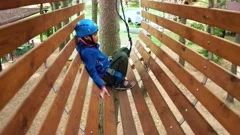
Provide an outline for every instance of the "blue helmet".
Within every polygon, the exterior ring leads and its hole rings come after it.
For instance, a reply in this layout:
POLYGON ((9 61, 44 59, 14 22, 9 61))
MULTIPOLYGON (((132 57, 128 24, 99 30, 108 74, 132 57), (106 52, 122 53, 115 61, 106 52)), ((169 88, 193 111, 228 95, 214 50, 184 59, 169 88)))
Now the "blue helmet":
POLYGON ((80 38, 91 35, 98 31, 98 27, 92 20, 88 19, 82 19, 84 20, 80 20, 77 24, 75 28, 76 35, 79 39, 80 38))

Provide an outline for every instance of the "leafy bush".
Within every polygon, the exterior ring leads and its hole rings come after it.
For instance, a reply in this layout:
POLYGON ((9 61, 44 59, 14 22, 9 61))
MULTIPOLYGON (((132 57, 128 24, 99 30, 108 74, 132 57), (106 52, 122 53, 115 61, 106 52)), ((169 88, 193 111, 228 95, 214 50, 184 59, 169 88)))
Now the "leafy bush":
MULTIPOLYGON (((219 56, 214 54, 212 60, 213 61, 216 63, 219 63, 222 58, 219 56)), ((209 53, 208 55, 208 50, 204 49, 202 49, 198 52, 201 54, 205 57, 208 57, 209 53)))
MULTIPOLYGON (((215 27, 214 28, 214 35, 216 35, 216 36, 224 38, 225 34, 225 31, 222 29, 215 27)), ((210 31, 210 27, 208 25, 207 30, 209 33, 210 31)))
POLYGON ((200 23, 195 23, 195 22, 191 24, 191 27, 195 28, 199 30, 203 30, 204 32, 204 25, 200 23))

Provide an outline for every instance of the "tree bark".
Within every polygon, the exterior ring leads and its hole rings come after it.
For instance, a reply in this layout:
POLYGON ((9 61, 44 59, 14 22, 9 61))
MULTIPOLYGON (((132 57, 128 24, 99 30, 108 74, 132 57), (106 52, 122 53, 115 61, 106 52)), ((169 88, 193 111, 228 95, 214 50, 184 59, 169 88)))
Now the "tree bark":
MULTIPOLYGON (((52 12, 53 11, 54 11, 58 9, 60 9, 60 7, 61 3, 59 2, 55 2, 51 3, 52 12)), ((59 23, 59 24, 55 26, 55 32, 61 28, 61 23, 59 23)))
POLYGON ((98 1, 96 0, 92 0, 92 19, 97 25, 98 23, 98 19, 97 21, 98 15, 97 16, 98 7, 98 1))
MULTIPOLYGON (((64 42, 59 46, 59 51, 62 50, 62 49, 67 43, 70 39, 70 36, 68 36, 64 42)), ((63 0, 65 1, 61 1, 62 8, 68 7, 68 0, 63 0)), ((69 18, 67 19, 66 20, 62 22, 62 27, 68 24, 69 22, 69 18)))
POLYGON ((116 11, 115 6, 116 8, 116 1, 114 0, 100 0, 99 2, 100 12, 100 16, 99 33, 99 39, 101 46, 101 50, 107 55, 112 55, 116 50, 120 48, 120 40, 119 33, 120 29, 119 22, 119 18, 116 11))
MULTIPOLYGON (((100 17, 101 19, 99 21, 99 39, 101 46, 100 45, 102 52, 109 56, 111 55, 120 48, 120 40, 119 33, 120 29, 119 22, 119 18, 115 8, 117 3, 116 4, 116 0, 101 0, 99 1, 100 13, 100 17)), ((115 93, 114 95, 115 113, 116 122, 117 120, 119 106, 118 101, 118 97, 115 93)))

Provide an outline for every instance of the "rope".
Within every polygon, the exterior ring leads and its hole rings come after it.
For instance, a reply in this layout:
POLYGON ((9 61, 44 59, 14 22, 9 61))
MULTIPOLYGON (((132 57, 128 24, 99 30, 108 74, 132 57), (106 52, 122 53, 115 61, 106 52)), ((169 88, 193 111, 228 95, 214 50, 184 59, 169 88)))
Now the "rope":
POLYGON ((128 36, 130 44, 129 53, 128 51, 128 56, 129 58, 132 48, 132 39, 130 35, 128 23, 126 21, 125 14, 122 2, 122 0, 120 0, 121 9, 122 11, 123 17, 121 16, 118 10, 118 3, 117 5, 118 1, 119 0, 116 0, 116 4, 115 2, 116 6, 115 9, 116 7, 116 11, 118 15, 125 24, 127 31, 128 36))

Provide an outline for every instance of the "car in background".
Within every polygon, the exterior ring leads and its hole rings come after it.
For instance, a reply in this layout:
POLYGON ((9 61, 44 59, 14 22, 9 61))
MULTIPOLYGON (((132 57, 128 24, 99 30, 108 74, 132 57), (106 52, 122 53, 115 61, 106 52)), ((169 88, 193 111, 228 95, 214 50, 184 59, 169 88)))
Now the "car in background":
POLYGON ((142 20, 141 11, 142 10, 129 10, 131 11, 127 11, 125 15, 126 17, 126 21, 127 19, 128 23, 137 24, 135 25, 140 25, 142 20))

